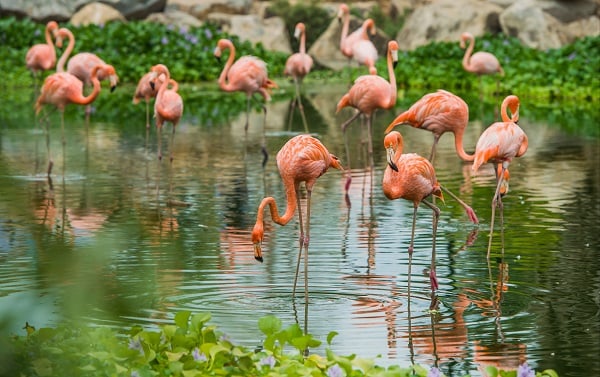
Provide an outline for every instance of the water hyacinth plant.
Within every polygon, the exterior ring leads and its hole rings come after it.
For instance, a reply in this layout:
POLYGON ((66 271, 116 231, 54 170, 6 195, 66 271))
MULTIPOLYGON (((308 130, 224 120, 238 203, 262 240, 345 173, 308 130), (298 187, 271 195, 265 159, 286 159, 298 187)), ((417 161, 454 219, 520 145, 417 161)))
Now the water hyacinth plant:
MULTIPOLYGON (((442 370, 435 366, 430 368, 417 365, 403 367, 395 365, 386 368, 377 365, 376 360, 362 358, 356 355, 342 356, 331 351, 330 347, 337 333, 331 332, 327 337, 327 346, 324 353, 320 347, 322 343, 309 334, 304 334, 298 324, 293 324, 284 329, 281 321, 273 315, 259 318, 258 326, 264 335, 262 348, 251 350, 235 344, 209 322, 212 316, 206 312, 193 314, 187 310, 175 314, 174 323, 160 326, 156 331, 135 326, 126 334, 102 327, 79 327, 63 325, 56 328, 43 328, 22 336, 12 336, 0 351, 0 358, 3 362, 5 375, 38 376, 122 376, 131 377, 164 376, 313 376, 336 377, 353 376, 444 377, 442 370), (311 351, 305 356, 307 347, 311 351)), ((558 377, 554 371, 535 372, 526 363, 513 371, 501 371, 489 366, 485 371, 489 377, 558 377)))

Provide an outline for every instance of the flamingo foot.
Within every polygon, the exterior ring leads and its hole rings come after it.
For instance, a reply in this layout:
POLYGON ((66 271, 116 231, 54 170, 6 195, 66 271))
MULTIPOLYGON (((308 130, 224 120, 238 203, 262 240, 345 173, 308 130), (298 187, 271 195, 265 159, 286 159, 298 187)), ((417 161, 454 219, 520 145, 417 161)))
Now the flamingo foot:
POLYGON ((471 207, 468 206, 464 208, 470 221, 474 223, 475 224, 479 224, 479 221, 474 211, 471 207))

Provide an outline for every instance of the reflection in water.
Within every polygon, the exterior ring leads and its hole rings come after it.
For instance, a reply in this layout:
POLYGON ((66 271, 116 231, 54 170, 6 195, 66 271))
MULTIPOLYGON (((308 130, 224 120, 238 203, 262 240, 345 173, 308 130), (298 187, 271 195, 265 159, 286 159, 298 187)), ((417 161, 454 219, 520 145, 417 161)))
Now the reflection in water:
MULTIPOLYGON (((150 326, 168 321, 180 310, 211 311, 214 322, 235 341, 255 348, 263 337, 255 322, 264 315, 274 314, 286 324, 310 320, 310 332, 322 341, 330 331, 339 332, 330 348, 335 352, 376 358, 381 365, 436 364, 448 376, 481 375, 486 365, 512 370, 525 360, 537 369, 554 368, 562 375, 599 375, 597 360, 598 347, 599 227, 595 209, 599 204, 600 175, 596 163, 600 142, 592 137, 584 137, 569 124, 586 124, 598 117, 559 110, 554 121, 543 106, 524 98, 521 126, 530 137, 529 151, 518 163, 505 213, 505 251, 503 260, 486 263, 487 237, 480 237, 459 206, 452 202, 441 204, 436 248, 439 290, 430 298, 427 272, 432 244, 429 213, 417 219, 410 298, 408 288, 408 247, 413 205, 386 199, 380 187, 386 159, 381 148, 374 149, 374 169, 360 169, 368 164, 365 145, 360 143, 365 130, 358 127, 348 129, 348 157, 335 105, 347 87, 327 86, 306 94, 303 103, 310 131, 353 171, 346 204, 342 174, 324 174, 313 192, 316 216, 311 221, 310 301, 290 298, 297 259, 299 224, 294 222, 273 232, 273 222, 266 223, 268 255, 263 265, 254 261, 250 236, 259 201, 266 195, 281 199, 285 195, 274 159, 261 167, 262 128, 252 126, 244 136, 245 101, 236 114, 232 102, 215 100, 209 109, 202 107, 206 97, 190 98, 187 114, 179 126, 173 168, 156 162, 157 134, 151 131, 146 141, 143 119, 132 125, 121 123, 123 108, 93 117, 86 137, 81 111, 66 112, 65 175, 55 174, 50 184, 35 166, 45 168, 44 136, 34 125, 29 104, 7 118, 5 108, 0 109, 0 117, 9 119, 0 132, 0 188, 3 194, 0 203, 0 319, 1 329, 21 334, 25 320, 37 328, 55 325, 61 316, 124 329, 140 323, 150 326), (232 119, 203 122, 207 116, 224 113, 232 119), (172 199, 187 206, 170 205, 172 199)), ((495 188, 495 169, 482 169, 475 174, 456 158, 452 138, 441 138, 437 148, 436 172, 441 183, 458 190, 485 223, 490 220, 490 189, 495 188)), ((289 97, 277 92, 268 107, 266 146, 272 154, 303 127, 298 116, 288 131, 289 97)), ((464 98, 473 111, 463 140, 471 152, 482 129, 493 120, 493 103, 480 103, 467 94, 464 98), (477 119, 479 106, 485 118, 477 119)), ((408 151, 428 155, 432 140, 408 126, 402 129, 408 151)), ((384 128, 398 111, 379 113, 373 124, 374 143, 382 140, 384 128)), ((424 94, 407 90, 397 103, 404 109, 424 94)), ((259 109, 250 115, 258 126, 264 117, 259 109)), ((61 146, 58 138, 50 146, 59 152, 61 146)), ((120 94, 129 105, 130 92, 120 94)), ((217 98, 222 93, 202 93, 217 98)))

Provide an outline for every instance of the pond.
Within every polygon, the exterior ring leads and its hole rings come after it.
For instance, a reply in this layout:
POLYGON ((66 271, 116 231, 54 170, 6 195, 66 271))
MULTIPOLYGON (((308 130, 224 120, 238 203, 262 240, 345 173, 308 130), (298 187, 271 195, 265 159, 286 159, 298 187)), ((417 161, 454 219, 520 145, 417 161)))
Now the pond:
MULTIPOLYGON (((504 199, 504 228, 497 223, 489 262, 486 255, 495 180, 490 164, 475 174, 455 153, 453 135, 442 136, 434 162, 439 180, 473 207, 481 222, 474 226, 452 198, 436 204, 442 209, 436 240, 439 289, 432 298, 427 271, 432 253, 431 211, 424 206, 418 210, 410 293, 408 287, 408 254, 413 206, 405 200, 390 201, 382 194, 381 183, 386 163, 382 132, 390 121, 426 93, 416 90, 402 93, 394 110, 377 112, 374 121, 374 169, 368 169, 364 129, 357 120, 344 135, 338 126, 352 115, 350 108, 335 113, 336 104, 348 85, 320 84, 306 87, 304 102, 309 130, 351 171, 352 182, 345 200, 346 173, 332 169, 317 180, 312 197, 308 303, 304 298, 302 272, 295 298, 291 297, 298 252, 299 225, 296 217, 284 228, 267 220, 262 264, 254 259, 250 235, 261 198, 272 195, 285 209, 285 192, 274 160, 278 150, 289 138, 305 131, 298 113, 288 127, 292 85, 283 85, 268 105, 264 139, 270 159, 262 167, 263 113, 255 105, 245 134, 245 96, 223 93, 213 86, 183 86, 184 116, 175 133, 172 167, 167 154, 158 161, 156 128, 146 133, 144 104, 131 105, 133 86, 121 86, 112 94, 103 89, 87 124, 82 107, 68 107, 65 116, 65 141, 62 145, 59 112, 50 113, 50 150, 55 163, 50 181, 46 178, 47 144, 44 128, 33 114, 31 88, 3 88, 0 137, 0 332, 23 334, 25 321, 38 327, 52 326, 66 319, 124 330, 137 323, 150 327, 169 322, 179 310, 210 311, 214 323, 234 341, 254 349, 263 339, 257 325, 259 317, 274 313, 286 326, 297 322, 324 343, 329 332, 338 332, 331 346, 336 353, 376 357, 379 365, 437 364, 447 376, 479 375, 486 364, 512 370, 525 361, 538 370, 553 368, 562 376, 600 375, 600 216, 599 113, 592 104, 541 103, 521 93, 520 125, 529 136, 529 151, 511 164, 510 192, 504 199), (500 231, 504 233, 505 253, 502 259, 500 231)), ((470 122, 465 137, 465 149, 472 152, 479 134, 494 121, 501 98, 456 92, 470 104, 470 122)), ((406 151, 428 156, 434 136, 427 132, 402 125, 406 151)), ((170 123, 162 132, 163 149, 169 151, 170 123)))

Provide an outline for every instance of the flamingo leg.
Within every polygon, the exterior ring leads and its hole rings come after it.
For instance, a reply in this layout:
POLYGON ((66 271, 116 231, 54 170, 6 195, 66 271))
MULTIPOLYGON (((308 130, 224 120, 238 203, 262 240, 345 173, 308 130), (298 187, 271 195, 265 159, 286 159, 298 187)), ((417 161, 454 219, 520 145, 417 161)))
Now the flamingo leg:
POLYGON ((299 242, 299 250, 296 269, 293 288, 292 297, 295 297, 295 294, 299 272, 300 262, 302 255, 302 251, 304 244, 304 227, 300 197, 299 193, 299 189, 297 186, 295 190, 296 192, 297 203, 299 222, 300 231, 299 242))
POLYGON ((469 218, 473 223, 478 224, 478 219, 473 209, 463 201, 457 196, 445 187, 441 185, 441 189, 443 190, 461 205, 465 210, 469 218))
MULTIPOLYGON (((304 276, 305 302, 308 303, 309 298, 308 297, 308 249, 310 238, 310 220, 311 198, 312 189, 307 189, 307 205, 306 214, 306 233, 304 239, 304 276)), ((306 308, 305 312, 304 325, 304 334, 308 334, 308 311, 306 308)), ((307 305, 305 306, 307 309, 307 305)))
POLYGON ((288 118, 288 131, 291 131, 291 127, 293 119, 295 109, 296 105, 296 97, 290 102, 290 106, 288 118))
POLYGON ((437 280, 436 269, 436 239, 438 222, 440 214, 439 208, 428 202, 424 201, 422 202, 433 210, 432 229, 433 227, 432 244, 432 252, 430 270, 429 272, 430 276, 431 289, 433 293, 435 291, 440 287, 437 280))
POLYGON ((261 151, 263 155, 262 167, 264 168, 265 167, 269 157, 268 152, 266 146, 266 127, 267 109, 265 105, 263 105, 263 109, 264 115, 263 122, 262 143, 261 151))
POLYGON ((436 148, 440 138, 440 135, 434 135, 434 140, 431 151, 429 159, 429 161, 433 164, 434 159, 435 155, 436 148))
POLYGON ((419 205, 415 204, 414 207, 412 223, 411 238, 408 250, 409 258, 408 277, 409 289, 410 291, 410 280, 412 265, 412 256, 414 249, 414 240, 416 221, 416 217, 418 206, 419 205))
POLYGON ((370 166, 373 170, 374 166, 373 150, 372 135, 372 116, 368 114, 367 119, 367 143, 368 143, 367 147, 368 155, 370 166))
POLYGON ((344 122, 341 126, 342 131, 345 133, 347 127, 357 118, 363 113, 359 111, 351 117, 351 118, 344 122))
POLYGON ((176 129, 176 124, 173 124, 172 129, 172 131, 169 144, 170 156, 170 161, 171 167, 174 157, 174 151, 173 153, 174 147, 174 137, 176 129))
POLYGON ((247 134, 247 132, 249 124, 249 117, 251 102, 251 95, 248 95, 247 98, 247 104, 246 117, 246 121, 244 129, 247 134))
POLYGON ((157 132, 158 152, 158 159, 159 161, 162 160, 162 137, 161 139, 162 131, 162 123, 159 123, 158 119, 157 121, 157 132))
POLYGON ((301 83, 298 79, 296 82, 296 97, 298 102, 298 106, 303 122, 304 128, 306 133, 309 133, 308 125, 304 111, 304 108, 301 99, 301 83))
POLYGON ((149 113, 149 100, 146 100, 146 127, 148 130, 150 126, 149 113))
POLYGON ((508 163, 503 163, 502 168, 497 178, 497 185, 495 193, 492 202, 492 208, 491 221, 489 238, 487 256, 489 260, 491 250, 491 246, 492 242, 494 225, 495 215, 495 210, 499 201, 501 206, 500 188, 502 183, 504 179, 504 173, 508 166, 508 163))
POLYGON ((53 166, 53 160, 51 155, 50 142, 50 129, 49 122, 46 122, 46 140, 47 152, 48 160, 47 175, 49 179, 50 177, 53 166))

